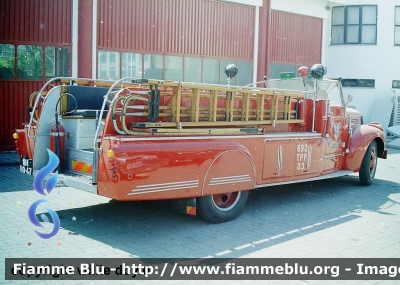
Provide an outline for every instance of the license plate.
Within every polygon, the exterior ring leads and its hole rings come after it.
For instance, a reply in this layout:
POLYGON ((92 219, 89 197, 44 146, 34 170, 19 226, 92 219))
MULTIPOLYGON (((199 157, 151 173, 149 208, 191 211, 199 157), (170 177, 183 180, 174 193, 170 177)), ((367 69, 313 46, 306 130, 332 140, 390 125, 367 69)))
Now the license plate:
POLYGON ((20 163, 20 172, 23 173, 31 175, 33 175, 33 160, 31 159, 25 158, 21 158, 20 163))

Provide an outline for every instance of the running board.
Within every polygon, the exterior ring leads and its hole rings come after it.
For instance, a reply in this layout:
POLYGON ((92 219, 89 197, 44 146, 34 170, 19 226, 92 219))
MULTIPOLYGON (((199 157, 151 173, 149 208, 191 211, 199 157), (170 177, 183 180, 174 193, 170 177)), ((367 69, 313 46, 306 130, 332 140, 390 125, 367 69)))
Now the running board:
POLYGON ((70 187, 72 187, 89 192, 95 194, 97 194, 97 186, 96 184, 92 184, 92 180, 91 176, 81 175, 79 175, 67 172, 67 173, 58 175, 58 181, 62 183, 64 185, 70 187))
POLYGON ((266 187, 282 185, 297 183, 313 181, 319 180, 326 179, 334 178, 348 175, 354 173, 353 171, 349 170, 342 170, 337 172, 321 176, 314 177, 305 179, 295 180, 288 181, 282 182, 272 183, 260 185, 256 185, 255 189, 256 188, 259 188, 266 187))

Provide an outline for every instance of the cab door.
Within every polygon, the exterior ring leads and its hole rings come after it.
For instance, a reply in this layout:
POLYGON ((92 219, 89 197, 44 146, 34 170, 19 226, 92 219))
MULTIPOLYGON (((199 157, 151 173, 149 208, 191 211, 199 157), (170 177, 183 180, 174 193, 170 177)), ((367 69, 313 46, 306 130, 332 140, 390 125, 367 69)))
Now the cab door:
POLYGON ((282 181, 291 179, 296 176, 318 173, 322 171, 321 150, 321 138, 320 134, 308 133, 304 133, 300 135, 294 133, 288 138, 271 139, 267 138, 264 142, 264 155, 263 172, 262 174, 263 180, 276 178, 282 181))

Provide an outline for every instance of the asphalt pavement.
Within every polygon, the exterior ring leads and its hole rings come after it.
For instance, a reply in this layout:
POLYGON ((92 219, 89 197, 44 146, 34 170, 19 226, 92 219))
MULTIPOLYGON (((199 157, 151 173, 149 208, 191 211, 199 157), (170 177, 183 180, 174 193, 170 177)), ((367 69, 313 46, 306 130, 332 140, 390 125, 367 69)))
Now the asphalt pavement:
MULTIPOLYGON (((169 201, 129 202, 120 202, 69 187, 56 187, 47 197, 46 206, 55 211, 60 218, 61 230, 51 239, 42 239, 34 231, 39 229, 31 223, 28 217, 28 210, 32 203, 42 198, 33 188, 33 177, 20 173, 18 157, 14 152, 0 153, 0 198, 3 204, 0 210, 1 223, 0 236, 0 284, 30 284, 34 281, 5 281, 4 258, 129 258, 133 257, 146 258, 183 258, 218 257, 231 258, 252 257, 275 258, 369 258, 400 258, 400 150, 388 148, 388 160, 379 159, 374 184, 367 187, 360 185, 356 174, 333 179, 273 187, 251 191, 246 206, 236 220, 221 224, 210 224, 198 217, 175 213, 169 201)), ((285 284, 396 284, 396 281, 302 281, 286 281, 285 284)), ((46 281, 45 284, 100 284, 96 281, 46 281)), ((235 281, 239 284, 282 284, 282 281, 235 281)), ((214 281, 168 281, 169 284, 208 284, 214 281)), ((44 222, 43 232, 51 229, 54 225, 44 222)), ((145 281, 146 284, 165 284, 167 281, 145 281)), ((132 284, 128 281, 116 284, 132 284)))

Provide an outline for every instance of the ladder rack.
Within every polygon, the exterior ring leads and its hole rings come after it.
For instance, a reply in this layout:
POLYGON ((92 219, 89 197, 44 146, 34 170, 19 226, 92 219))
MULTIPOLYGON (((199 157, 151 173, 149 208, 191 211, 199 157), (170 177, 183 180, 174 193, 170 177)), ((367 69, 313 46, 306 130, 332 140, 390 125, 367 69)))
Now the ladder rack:
POLYGON ((306 96, 306 92, 289 90, 217 85, 146 79, 132 80, 133 86, 122 89, 116 94, 111 104, 111 109, 114 129, 120 134, 136 135, 141 134, 190 134, 194 133, 201 134, 225 134, 248 133, 260 133, 264 131, 259 125, 273 125, 285 123, 303 123, 303 120, 297 119, 297 101, 306 96))

